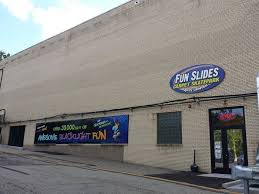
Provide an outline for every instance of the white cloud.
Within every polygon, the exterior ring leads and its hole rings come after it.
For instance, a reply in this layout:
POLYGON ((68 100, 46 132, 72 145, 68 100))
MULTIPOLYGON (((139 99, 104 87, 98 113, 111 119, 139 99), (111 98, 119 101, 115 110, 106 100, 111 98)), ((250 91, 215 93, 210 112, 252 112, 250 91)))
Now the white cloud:
POLYGON ((30 14, 33 9, 33 5, 31 1, 32 0, 0 0, 0 4, 1 3, 8 8, 9 12, 16 17, 23 21, 25 21, 29 18, 30 14))
POLYGON ((31 21, 40 26, 42 31, 42 38, 44 39, 48 38, 68 29, 81 23, 103 12, 102 8, 90 6, 86 3, 81 0, 56 0, 54 5, 50 6, 46 8, 37 7, 33 4, 32 0, 0 0, 0 2, 7 7, 10 13, 19 19, 23 21, 27 21, 27 20, 31 19, 31 21))
POLYGON ((98 8, 94 7, 91 7, 83 3, 79 0, 59 0, 57 6, 51 6, 46 9, 38 8, 34 8, 32 12, 32 19, 35 23, 40 25, 42 29, 42 36, 44 39, 52 36, 68 29, 93 17, 98 15, 102 10, 98 8))

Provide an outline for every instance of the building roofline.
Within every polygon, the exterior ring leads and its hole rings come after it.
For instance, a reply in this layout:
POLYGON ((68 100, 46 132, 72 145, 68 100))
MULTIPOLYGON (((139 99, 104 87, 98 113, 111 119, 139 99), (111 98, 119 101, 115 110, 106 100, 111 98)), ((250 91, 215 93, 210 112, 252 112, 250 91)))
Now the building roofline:
MULTIPOLYGON (((95 22, 99 22, 102 21, 103 18, 108 16, 109 17, 116 15, 130 9, 136 6, 147 0, 128 0, 128 2, 122 4, 116 7, 101 14, 96 16, 77 25, 73 27, 55 35, 51 37, 37 43, 14 54, 7 58, 1 61, 0 62, 0 70, 4 66, 11 62, 12 62, 22 54, 39 47, 45 43, 50 42, 54 39, 61 36, 66 34, 82 26, 90 24, 95 21, 95 22)), ((24 54, 27 55, 29 54, 24 54)))

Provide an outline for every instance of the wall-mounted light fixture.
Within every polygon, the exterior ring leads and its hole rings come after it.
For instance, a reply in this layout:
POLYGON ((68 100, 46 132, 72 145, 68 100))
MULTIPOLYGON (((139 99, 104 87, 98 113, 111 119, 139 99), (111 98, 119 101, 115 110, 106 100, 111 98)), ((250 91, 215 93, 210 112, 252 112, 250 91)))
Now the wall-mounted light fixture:
POLYGON ((59 116, 63 119, 67 117, 68 115, 64 113, 65 114, 63 114, 59 116))
POLYGON ((227 106, 227 100, 225 98, 223 105, 226 106, 227 106))
POLYGON ((198 97, 196 100, 195 100, 198 105, 200 105, 200 101, 198 97))

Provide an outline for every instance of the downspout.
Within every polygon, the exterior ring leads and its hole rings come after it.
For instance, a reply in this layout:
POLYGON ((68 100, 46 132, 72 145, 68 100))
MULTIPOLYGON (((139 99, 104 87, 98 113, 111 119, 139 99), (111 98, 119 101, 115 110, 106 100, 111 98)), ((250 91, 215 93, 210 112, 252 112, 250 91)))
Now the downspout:
POLYGON ((1 89, 3 77, 4 69, 2 69, 4 68, 0 69, 1 73, 0 83, 0 87, 1 89))
MULTIPOLYGON (((0 124, 4 124, 5 123, 6 109, 0 109, 0 112, 4 111, 2 112, 4 112, 3 116, 2 121, 0 119, 0 124)), ((1 70, 0 68, 1 73, 0 71, 1 76, 0 74, 1 77, 0 80, 0 89, 2 85, 3 75, 4 71, 3 67, 1 70)))
POLYGON ((256 81, 257 85, 256 83, 257 87, 257 91, 258 101, 257 107, 259 108, 259 74, 258 72, 256 79, 256 81))
MULTIPOLYGON (((6 110, 7 109, 0 109, 0 113, 3 111, 3 117, 2 122, 0 119, 0 124, 5 124, 6 110)), ((2 115, 0 115, 0 116, 1 116, 2 115)))

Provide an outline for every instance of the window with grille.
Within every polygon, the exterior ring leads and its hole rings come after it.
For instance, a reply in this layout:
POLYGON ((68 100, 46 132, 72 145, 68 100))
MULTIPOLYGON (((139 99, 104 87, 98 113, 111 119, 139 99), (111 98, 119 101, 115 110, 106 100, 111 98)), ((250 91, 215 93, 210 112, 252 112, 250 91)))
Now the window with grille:
POLYGON ((167 113, 158 113, 157 116, 157 143, 160 144, 182 144, 182 119, 181 112, 171 112, 167 113))

